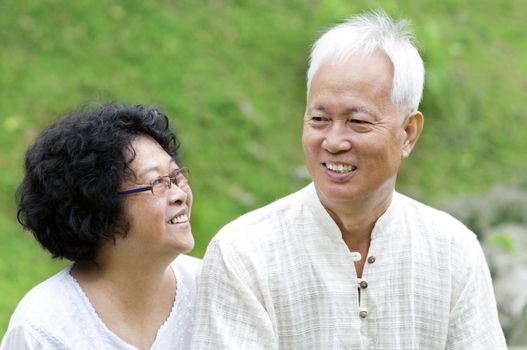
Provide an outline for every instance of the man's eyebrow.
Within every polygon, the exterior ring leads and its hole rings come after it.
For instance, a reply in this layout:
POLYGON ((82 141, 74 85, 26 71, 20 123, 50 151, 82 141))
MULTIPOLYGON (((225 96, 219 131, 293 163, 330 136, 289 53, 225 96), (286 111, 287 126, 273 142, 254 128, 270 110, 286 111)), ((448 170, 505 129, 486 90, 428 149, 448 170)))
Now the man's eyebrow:
MULTIPOLYGON (((373 116, 374 118, 378 118, 378 114, 367 108, 363 106, 355 106, 345 110, 345 114, 364 113, 373 116)), ((316 105, 308 108, 308 112, 327 112, 326 108, 320 105, 316 105)))
POLYGON ((314 105, 316 106, 310 107, 308 108, 308 112, 318 111, 319 112, 325 112, 326 110, 323 106, 319 105, 314 105))
POLYGON ((363 106, 355 106, 357 107, 350 108, 347 112, 348 114, 359 113, 364 113, 372 116, 376 118, 378 117, 378 114, 367 108, 363 106))

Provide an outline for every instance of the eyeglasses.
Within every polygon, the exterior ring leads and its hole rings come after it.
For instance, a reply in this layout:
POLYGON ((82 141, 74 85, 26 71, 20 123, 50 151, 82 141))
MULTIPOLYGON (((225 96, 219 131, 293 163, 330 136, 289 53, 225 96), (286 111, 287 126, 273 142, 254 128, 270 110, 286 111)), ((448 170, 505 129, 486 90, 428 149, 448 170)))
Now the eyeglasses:
POLYGON ((166 192, 171 186, 173 184, 181 189, 186 186, 188 182, 187 178, 189 170, 185 167, 180 167, 182 168, 177 169, 168 175, 159 177, 151 182, 150 186, 141 187, 132 189, 125 190, 117 192, 118 195, 124 195, 148 191, 151 191, 153 195, 158 196, 163 196, 166 192))

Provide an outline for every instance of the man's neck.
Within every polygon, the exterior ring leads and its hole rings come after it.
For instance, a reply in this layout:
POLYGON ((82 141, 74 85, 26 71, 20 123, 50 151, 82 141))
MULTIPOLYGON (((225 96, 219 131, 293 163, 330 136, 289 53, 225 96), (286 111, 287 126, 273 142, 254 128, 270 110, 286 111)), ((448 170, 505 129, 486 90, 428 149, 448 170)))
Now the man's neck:
POLYGON ((392 196, 389 196, 382 201, 378 201, 374 204, 361 200, 359 205, 354 205, 350 202, 345 205, 329 207, 325 205, 324 206, 339 228, 341 232, 343 240, 351 252, 357 252, 361 254, 361 260, 355 262, 355 266, 357 273, 357 277, 362 277, 363 267, 367 258, 373 229, 377 221, 384 213, 388 208, 391 202, 392 196))

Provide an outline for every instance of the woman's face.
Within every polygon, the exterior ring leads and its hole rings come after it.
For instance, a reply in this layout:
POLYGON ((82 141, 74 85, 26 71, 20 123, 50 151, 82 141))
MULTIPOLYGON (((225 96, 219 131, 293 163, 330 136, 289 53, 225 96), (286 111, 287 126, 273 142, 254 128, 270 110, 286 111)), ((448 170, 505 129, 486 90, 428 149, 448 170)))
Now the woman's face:
MULTIPOLYGON (((188 183, 176 185, 172 183, 164 192, 154 195, 151 191, 147 191, 123 195, 124 212, 130 226, 127 235, 118 244, 142 256, 149 256, 158 257, 167 255, 173 257, 191 250, 195 246, 190 223, 190 215, 192 203, 192 192, 188 183)), ((136 177, 121 183, 121 190, 148 186, 155 182, 159 177, 166 176, 175 172, 179 167, 169 154, 152 138, 148 136, 141 135, 136 137, 132 142, 132 146, 135 152, 135 157, 129 165, 136 177)))

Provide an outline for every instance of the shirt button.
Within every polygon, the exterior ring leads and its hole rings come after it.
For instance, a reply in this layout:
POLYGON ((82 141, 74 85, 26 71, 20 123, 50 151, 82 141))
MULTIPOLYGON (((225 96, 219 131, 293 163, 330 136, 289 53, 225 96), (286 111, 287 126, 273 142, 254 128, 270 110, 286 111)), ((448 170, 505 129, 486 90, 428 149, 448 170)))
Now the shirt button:
POLYGON ((371 257, 368 257, 367 261, 369 262, 367 263, 373 264, 376 260, 377 259, 373 256, 369 256, 371 257))
POLYGON ((355 262, 357 262, 361 260, 361 258, 362 258, 360 253, 358 252, 351 252, 351 259, 355 262))
POLYGON ((368 282, 365 280, 363 280, 359 282, 359 284, 360 288, 365 289, 368 287, 368 282))
POLYGON ((363 308, 359 308, 359 316, 364 319, 368 316, 368 313, 367 309, 363 308))

